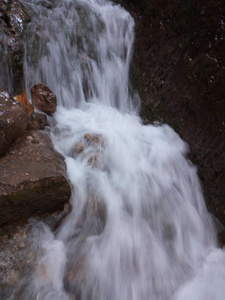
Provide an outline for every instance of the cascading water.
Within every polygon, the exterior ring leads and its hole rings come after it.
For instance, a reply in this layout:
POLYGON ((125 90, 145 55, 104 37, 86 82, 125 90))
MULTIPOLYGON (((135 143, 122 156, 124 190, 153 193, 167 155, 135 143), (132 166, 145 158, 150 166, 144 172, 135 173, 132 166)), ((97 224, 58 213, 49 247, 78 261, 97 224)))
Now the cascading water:
POLYGON ((133 20, 129 14, 118 6, 106 5, 104 1, 51 1, 51 9, 45 9, 42 5, 48 6, 48 1, 33 1, 32 7, 37 19, 30 26, 28 30, 27 61, 26 67, 27 79, 27 85, 29 86, 34 82, 44 82, 56 92, 60 104, 66 107, 83 107, 87 101, 116 107, 121 111, 134 109, 128 93, 128 78, 130 58, 133 39, 133 20))
POLYGON ((216 248, 215 235, 211 219, 206 210, 195 168, 185 157, 188 147, 171 128, 165 125, 157 126, 143 126, 137 115, 139 104, 138 97, 131 94, 128 84, 129 66, 133 40, 133 19, 124 9, 104 0, 82 0, 28 1, 22 1, 34 15, 27 31, 26 61, 25 68, 27 89, 36 82, 46 83, 57 95, 60 104, 54 116, 57 121, 57 128, 53 129, 51 135, 56 149, 65 156, 68 174, 72 187, 73 194, 71 200, 72 210, 54 234, 43 224, 35 224, 33 232, 33 246, 36 250, 38 259, 36 266, 29 276, 24 279, 17 295, 17 299, 71 299, 94 300, 225 300, 225 259, 224 250, 216 248))

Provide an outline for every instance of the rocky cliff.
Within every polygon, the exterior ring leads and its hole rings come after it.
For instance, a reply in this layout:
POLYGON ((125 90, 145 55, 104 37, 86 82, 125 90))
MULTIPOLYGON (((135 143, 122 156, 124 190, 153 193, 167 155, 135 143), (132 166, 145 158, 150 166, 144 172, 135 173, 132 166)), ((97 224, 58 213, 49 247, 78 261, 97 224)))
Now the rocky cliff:
POLYGON ((205 197, 209 210, 214 214, 225 224, 225 127, 225 5, 224 1, 164 0, 155 0, 129 1, 123 0, 119 2, 126 7, 132 14, 136 22, 136 36, 133 59, 131 70, 131 79, 134 87, 139 91, 142 101, 141 115, 146 123, 156 120, 171 125, 190 146, 191 156, 191 161, 197 165, 202 183, 205 197))

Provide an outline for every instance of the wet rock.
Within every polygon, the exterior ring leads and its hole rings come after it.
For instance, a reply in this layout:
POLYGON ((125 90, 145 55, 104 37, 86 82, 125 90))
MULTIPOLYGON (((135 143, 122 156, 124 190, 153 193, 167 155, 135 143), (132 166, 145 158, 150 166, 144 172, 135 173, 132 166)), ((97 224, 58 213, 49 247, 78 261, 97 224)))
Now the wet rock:
POLYGON ((37 217, 30 222, 27 221, 27 219, 18 221, 8 224, 1 226, 0 233, 0 299, 24 299, 24 297, 18 297, 15 293, 20 285, 23 277, 28 275, 30 271, 34 269, 37 261, 36 253, 31 246, 31 232, 34 227, 39 222, 43 222, 52 229, 54 227, 58 217, 58 215, 62 212, 58 211, 50 214, 46 213, 41 215, 41 217, 37 217))
POLYGON ((80 256, 75 257, 71 255, 71 258, 67 264, 66 273, 64 281, 65 287, 67 291, 73 295, 74 295, 75 299, 80 299, 82 287, 83 287, 85 280, 86 271, 85 267, 84 256, 80 255, 80 256))
POLYGON ((23 67, 24 47, 23 43, 20 38, 14 35, 9 32, 5 33, 1 32, 0 35, 0 89, 6 90, 10 92, 10 93, 14 95, 22 93, 24 79, 23 74, 23 67))
POLYGON ((102 137, 102 136, 94 134, 92 134, 86 133, 84 137, 88 145, 92 146, 96 146, 103 147, 104 145, 104 141, 102 137))
POLYGON ((8 1, 4 1, 4 0, 0 2, 0 11, 3 15, 4 11, 5 13, 9 5, 8 1))
POLYGON ((1 173, 0 174, 0 223, 10 222, 14 220, 28 217, 35 213, 40 214, 46 212, 51 212, 59 209, 63 209, 64 203, 70 198, 70 186, 65 176, 65 164, 62 156, 58 153, 54 151, 53 146, 49 137, 46 133, 31 131, 26 133, 20 141, 12 145, 9 152, 0 158, 1 173))
POLYGON ((166 123, 173 127, 190 146, 192 162, 197 165, 202 183, 208 209, 214 214, 225 224, 225 154, 225 122, 224 118, 225 106, 225 56, 224 21, 225 1, 213 1, 176 0, 171 2, 163 0, 153 1, 121 0, 120 3, 124 4, 133 15, 136 22, 136 35, 134 49, 134 56, 131 67, 131 79, 135 88, 139 91, 142 101, 142 108, 141 115, 146 123, 150 123, 156 120, 166 123))
POLYGON ((84 150, 84 144, 82 142, 78 142, 75 146, 74 151, 75 149, 75 152, 79 154, 80 153, 84 150))
POLYGON ((9 1, 11 2, 6 13, 7 14, 8 24, 10 28, 11 26, 11 32, 12 30, 19 36, 21 36, 22 33, 28 23, 30 22, 30 18, 25 8, 22 4, 22 3, 15 1, 9 1))
MULTIPOLYGON (((102 231, 105 225, 105 223, 106 213, 104 204, 98 199, 96 197, 90 196, 88 199, 88 200, 84 207, 83 213, 84 223, 86 219, 87 222, 89 222, 91 218, 96 220, 93 222, 98 222, 98 227, 97 225, 98 230, 97 231, 99 235, 102 231)), ((95 234, 96 232, 92 233, 95 234)))
POLYGON ((23 67, 24 47, 22 37, 23 32, 27 24, 30 20, 29 16, 24 6, 20 2, 16 1, 1 1, 0 6, 0 88, 9 92, 14 95, 21 94, 23 87, 24 80, 23 73, 23 67))
POLYGON ((101 235, 104 229, 106 221, 106 210, 104 205, 102 201, 96 197, 95 198, 90 190, 90 195, 87 200, 86 204, 84 206, 79 222, 76 226, 80 228, 80 235, 75 237, 71 238, 68 249, 68 261, 64 280, 66 291, 74 295, 79 299, 80 299, 82 289, 85 285, 85 279, 87 275, 86 258, 86 250, 87 245, 86 243, 89 236, 94 236, 101 235), (76 251, 73 250, 76 249, 76 251))
MULTIPOLYGON (((9 0, 10 1, 1 1, 0 6, 0 17, 2 21, 3 24, 3 21, 10 32, 17 35, 17 36, 21 36, 26 26, 30 21, 30 18, 28 13, 26 9, 22 3, 21 2, 9 0)), ((7 30, 6 27, 5 30, 7 30)))
POLYGON ((33 130, 44 130, 45 127, 48 126, 47 116, 44 114, 35 112, 33 117, 30 123, 28 124, 27 129, 28 131, 33 130))
POLYGON ((59 228, 66 218, 70 213, 72 210, 72 205, 68 202, 69 203, 65 203, 63 211, 58 215, 57 221, 55 225, 54 230, 57 230, 59 228))
MULTIPOLYGON (((93 152, 94 149, 97 152, 101 150, 104 146, 104 141, 103 137, 97 134, 92 134, 86 133, 88 134, 85 134, 81 141, 75 144, 74 151, 73 151, 75 156, 83 152, 83 151, 88 149, 93 152)), ((91 156, 95 155, 95 153, 91 153, 91 156)), ((87 154, 88 151, 85 151, 87 152, 83 155, 87 154)), ((89 158, 91 159, 91 157, 89 158)), ((91 162, 91 160, 89 161, 91 162)))
POLYGON ((0 155, 4 154, 10 146, 12 142, 20 136, 24 134, 26 128, 28 123, 28 116, 25 109, 19 102, 15 100, 6 92, 0 90, 0 147, 0 155))
POLYGON ((225 245, 225 230, 224 230, 218 233, 218 240, 219 244, 221 247, 222 249, 225 245))
POLYGON ((53 9, 54 7, 54 3, 53 3, 50 1, 46 0, 42 0, 41 2, 40 0, 40 4, 48 9, 53 9))
POLYGON ((88 164, 93 167, 98 168, 100 166, 101 158, 100 153, 92 153, 89 158, 88 160, 88 164))
POLYGON ((57 101, 56 96, 46 85, 42 84, 35 84, 31 89, 31 95, 34 106, 41 111, 47 113, 47 114, 51 114, 55 112, 56 111, 57 101))
POLYGON ((101 153, 105 143, 104 138, 100 135, 87 133, 83 136, 82 141, 77 142, 72 150, 72 156, 75 157, 81 156, 79 157, 85 160, 86 160, 87 164, 94 168, 96 168, 103 169, 104 167, 103 158, 101 153))

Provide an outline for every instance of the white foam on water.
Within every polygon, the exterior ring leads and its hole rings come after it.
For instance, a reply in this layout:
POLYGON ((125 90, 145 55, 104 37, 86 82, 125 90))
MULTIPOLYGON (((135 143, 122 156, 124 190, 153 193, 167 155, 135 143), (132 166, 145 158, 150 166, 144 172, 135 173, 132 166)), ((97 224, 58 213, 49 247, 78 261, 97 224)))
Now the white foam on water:
POLYGON ((224 283, 225 279, 225 259, 224 250, 219 249, 215 249, 207 258, 204 263, 202 268, 198 271, 195 277, 187 283, 179 290, 174 299, 179 300, 187 300, 191 299, 196 300, 210 300, 214 299, 219 300, 223 300, 225 297, 225 287, 224 283))
POLYGON ((224 293, 225 254, 223 249, 217 249, 216 238, 211 218, 206 209, 195 167, 187 160, 188 147, 168 125, 144 126, 137 114, 139 105, 137 96, 131 93, 128 82, 130 61, 134 36, 133 32, 134 22, 130 15, 122 8, 104 0, 92 0, 41 1, 23 1, 34 15, 27 31, 26 63, 25 68, 27 88, 38 82, 46 83, 56 94, 60 103, 54 116, 58 124, 52 131, 51 135, 55 148, 64 155, 67 165, 67 170, 72 189, 72 210, 54 235, 46 231, 47 238, 40 240, 43 253, 37 262, 37 267, 32 276, 32 282, 23 291, 23 299, 57 299, 66 299, 72 294, 83 300, 151 300, 222 300, 224 293), (51 284, 36 273, 43 264, 51 284), (50 3, 51 9, 43 8, 50 3), (44 295, 43 290, 50 288, 44 295), (31 294, 32 286, 35 292, 31 294))

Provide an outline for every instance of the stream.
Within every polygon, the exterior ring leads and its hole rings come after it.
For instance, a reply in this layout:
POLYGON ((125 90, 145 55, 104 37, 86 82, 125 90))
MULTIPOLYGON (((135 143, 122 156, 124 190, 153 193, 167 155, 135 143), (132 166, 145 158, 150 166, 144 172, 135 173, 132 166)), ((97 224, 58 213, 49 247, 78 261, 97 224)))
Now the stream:
POLYGON ((30 300, 67 300, 71 299, 94 300, 225 300, 225 254, 223 249, 218 248, 213 223, 206 209, 196 168, 187 158, 188 146, 168 125, 144 125, 138 115, 140 107, 140 98, 129 83, 129 69, 134 39, 134 22, 131 16, 120 6, 104 0, 23 0, 22 2, 30 12, 32 19, 25 33, 26 49, 24 70, 27 92, 34 83, 45 83, 57 95, 58 103, 57 112, 53 115, 58 125, 50 132, 55 149, 65 157, 68 176, 72 187, 71 210, 54 233, 42 222, 33 224, 31 244, 37 255, 37 262, 32 271, 23 278, 17 292, 17 299, 30 300))

